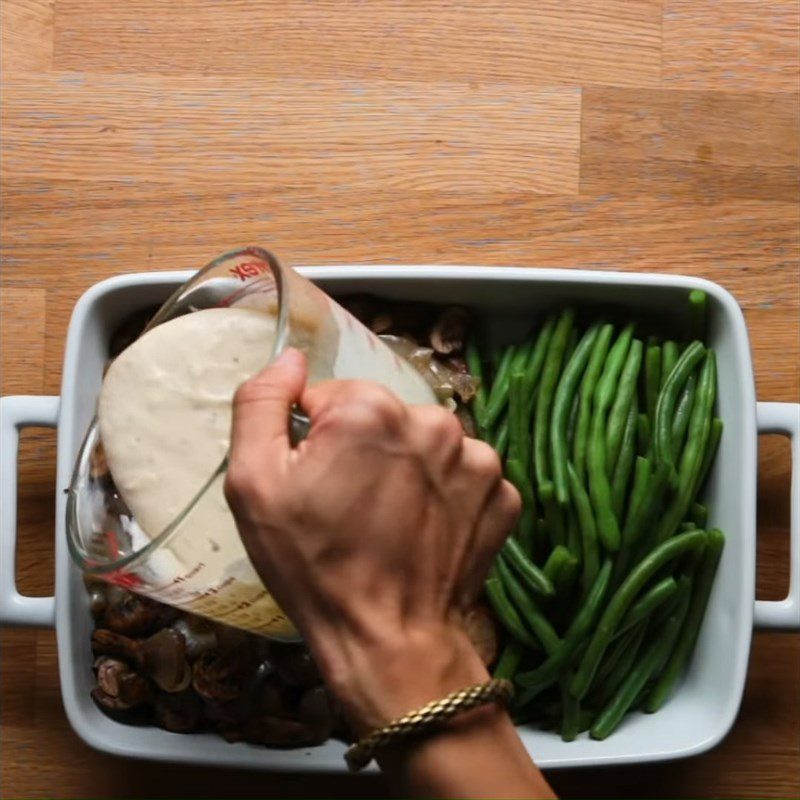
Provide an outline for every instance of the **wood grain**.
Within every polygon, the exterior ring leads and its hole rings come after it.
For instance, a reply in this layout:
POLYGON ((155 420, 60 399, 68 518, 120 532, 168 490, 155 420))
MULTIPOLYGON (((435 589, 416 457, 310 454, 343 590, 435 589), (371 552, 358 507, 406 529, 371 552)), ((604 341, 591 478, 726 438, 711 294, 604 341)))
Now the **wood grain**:
MULTIPOLYGON (((2 17, 0 380, 3 393, 58 393, 66 325, 76 299, 94 282, 125 271, 195 268, 231 245, 265 243, 290 263, 460 263, 658 271, 705 276, 729 288, 745 310, 760 400, 800 400, 800 205, 798 201, 798 112, 800 17, 796 0, 569 0, 464 2, 213 0, 1 0, 2 17)), ((3 629, 0 633, 0 794, 15 797, 375 797, 388 792, 381 779, 319 778, 128 762, 90 751, 71 731, 61 704, 53 632, 3 629)), ((742 709, 730 735, 714 751, 688 761, 641 767, 552 773, 551 780, 563 796, 800 797, 800 635, 756 634, 742 709)), ((17 583, 28 594, 52 593, 55 435, 34 429, 22 435, 17 583)), ((759 453, 757 594, 762 599, 779 599, 788 588, 789 462, 786 439, 762 436, 759 453)))
POLYGON ((19 70, 42 71, 52 68, 54 40, 54 0, 4 0, 0 5, 0 67, 4 70, 19 70))
POLYGON ((475 191, 483 188, 571 194, 577 193, 580 110, 580 91, 576 88, 479 87, 460 84, 437 85, 376 81, 366 86, 347 81, 273 80, 215 77, 199 80, 150 76, 50 74, 6 79, 2 124, 4 144, 3 176, 47 176, 67 179, 198 183, 221 182, 231 186, 273 184, 331 193, 345 186, 367 191, 379 188, 475 191), (187 148, 186 131, 191 131, 192 148, 187 148))
POLYGON ((508 82, 543 85, 568 84, 655 85, 660 80, 661 0, 607 0, 601 4, 589 0, 487 1, 467 0, 456 4, 439 0, 401 0, 397 2, 366 2, 247 0, 172 2, 166 15, 161 0, 93 0, 59 0, 55 62, 59 70, 260 75, 265 78, 345 78, 372 82, 377 74, 395 80, 421 81, 431 86, 443 81, 508 82))
POLYGON ((800 138, 800 100, 797 95, 624 89, 590 87, 585 90, 582 125, 581 168, 581 192, 589 194, 615 191, 627 194, 646 194, 660 190, 666 196, 691 197, 708 202, 724 198, 798 201, 797 161, 800 138))
POLYGON ((798 56, 798 29, 800 25, 800 5, 794 0, 716 0, 712 2, 698 2, 694 0, 664 0, 662 77, 666 87, 698 89, 734 89, 797 92, 800 67, 798 56))

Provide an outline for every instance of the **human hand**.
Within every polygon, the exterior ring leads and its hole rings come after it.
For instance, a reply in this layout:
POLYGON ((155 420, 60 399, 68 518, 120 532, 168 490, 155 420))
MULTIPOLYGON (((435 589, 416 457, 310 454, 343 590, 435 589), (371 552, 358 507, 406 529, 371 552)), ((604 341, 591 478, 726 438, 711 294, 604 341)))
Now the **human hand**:
POLYGON ((274 597, 302 633, 328 683, 357 730, 373 728, 451 691, 487 679, 486 670, 453 615, 475 603, 491 561, 520 513, 518 492, 503 478, 498 457, 487 444, 464 437, 457 419, 440 406, 407 406, 378 384, 353 381, 331 381, 307 388, 306 360, 297 350, 290 350, 239 389, 234 401, 231 453, 225 492, 253 564, 274 597), (288 435, 288 415, 293 404, 299 404, 312 419, 309 436, 293 449, 288 435))

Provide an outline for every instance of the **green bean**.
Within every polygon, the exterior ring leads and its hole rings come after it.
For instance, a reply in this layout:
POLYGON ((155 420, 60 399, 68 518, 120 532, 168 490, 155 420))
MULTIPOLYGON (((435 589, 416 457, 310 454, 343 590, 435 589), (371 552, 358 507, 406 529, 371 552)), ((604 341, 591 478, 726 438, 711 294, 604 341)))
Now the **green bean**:
POLYGON ((492 673, 492 678, 499 679, 513 680, 521 662, 524 652, 523 648, 518 641, 509 641, 505 646, 496 664, 492 673))
POLYGON ((678 530, 682 532, 698 529, 698 527, 695 522, 691 521, 685 521, 680 524, 678 530))
POLYGON ((502 459, 505 454, 508 446, 509 436, 509 420, 508 416, 504 416, 493 438, 492 445, 502 459))
MULTIPOLYGON (((516 683, 530 691, 529 700, 555 681, 562 667, 569 662, 601 614, 606 595, 609 589, 612 567, 612 562, 607 558, 584 602, 574 617, 564 636, 560 649, 535 669, 531 671, 517 675, 516 683)), ((522 697, 519 704, 524 704, 522 697)))
POLYGON ((539 333, 525 369, 526 379, 526 383, 525 390, 526 396, 533 397, 536 389, 552 335, 556 324, 556 316, 551 313, 547 318, 539 333))
POLYGON ((512 637, 524 645, 535 650, 541 650, 541 646, 535 636, 527 630, 518 613, 510 601, 500 580, 495 577, 490 577, 485 582, 484 586, 486 595, 498 619, 512 637))
POLYGON ((611 487, 606 470, 605 435, 605 424, 604 415, 595 410, 592 420, 587 457, 589 484, 589 492, 599 537, 606 549, 613 552, 619 548, 621 537, 618 521, 614 513, 611 487))
POLYGON ((577 516, 572 505, 571 505, 563 511, 566 519, 566 535, 567 547, 580 564, 582 559, 581 533, 577 516))
POLYGON ((645 357, 645 389, 646 413, 649 418, 653 420, 655 413, 655 409, 661 381, 661 368, 662 352, 661 347, 657 344, 648 344, 645 357))
POLYGON ((532 335, 527 337, 524 341, 516 346, 509 371, 510 374, 525 372, 534 347, 534 341, 532 335))
POLYGON ((534 432, 534 466, 537 485, 541 486, 550 480, 550 473, 548 465, 547 447, 550 416, 559 373, 575 315, 573 309, 566 309, 560 316, 549 345, 537 393, 534 432))
POLYGON ((613 325, 605 324, 600 328, 595 340, 586 369, 584 373, 579 392, 579 407, 572 447, 572 462, 581 481, 585 480, 586 468, 586 455, 592 412, 592 403, 596 386, 601 374, 610 345, 614 330, 613 325))
POLYGON ((690 326, 691 334, 693 338, 701 340, 705 338, 706 326, 706 313, 707 297, 705 291, 701 290, 692 290, 689 295, 689 304, 690 326))
POLYGON ((645 413, 639 413, 637 421, 637 454, 645 457, 650 457, 651 451, 650 418, 645 413))
POLYGON ((675 341, 670 340, 665 342, 662 348, 661 391, 679 358, 680 352, 678 345, 675 341))
POLYGON ((578 519, 581 534, 583 574, 582 581, 586 593, 594 583, 599 567, 599 552, 596 527, 590 500, 572 463, 568 462, 568 477, 570 484, 570 491, 578 519))
POLYGON ((661 542, 670 536, 684 518, 695 496, 701 477, 702 466, 710 434, 713 409, 716 396, 716 361, 713 351, 708 351, 700 375, 695 403, 692 411, 687 438, 687 443, 682 453, 678 474, 676 495, 663 515, 656 534, 656 542, 661 542))
POLYGON ((695 646, 713 585, 714 579, 724 546, 724 535, 717 529, 711 529, 707 535, 707 545, 703 560, 696 577, 685 621, 674 649, 660 677, 656 682, 647 698, 644 708, 647 712, 655 712, 661 707, 688 663, 695 646))
POLYGON ((508 565, 502 555, 495 563, 498 575, 504 588, 522 619, 529 629, 534 633, 541 643, 547 656, 552 655, 561 645, 561 640, 551 625, 541 612, 525 588, 508 565))
POLYGON ((544 573, 551 581, 554 585, 562 568, 567 562, 571 561, 574 557, 568 548, 562 545, 557 545, 551 552, 546 561, 542 569, 544 573))
POLYGON ((561 682, 562 714, 561 737, 563 741, 568 742, 574 741, 578 734, 580 722, 580 701, 572 696, 568 690, 569 674, 561 682))
POLYGON ((622 639, 617 644, 614 662, 601 679, 600 675, 603 665, 601 664, 594 682, 597 686, 597 691, 592 694, 592 705, 603 707, 627 677, 636 659, 648 628, 647 620, 641 622, 622 639))
POLYGON ((506 462, 506 473, 509 480, 518 490, 522 499, 522 510, 517 525, 517 538, 525 553, 531 553, 533 549, 535 534, 536 506, 531 484, 521 462, 517 459, 509 458, 506 462))
POLYGON ((613 510, 610 481, 607 472, 606 442, 605 433, 607 412, 613 400, 618 379, 625 363, 633 332, 633 325, 628 325, 620 334, 610 351, 603 370, 594 392, 592 417, 587 452, 587 465, 589 480, 589 491, 600 541, 610 552, 619 549, 621 535, 618 522, 613 510))
POLYGON ((716 455, 722 435, 724 426, 721 419, 714 417, 711 422, 711 429, 709 435, 709 440, 706 448, 697 483, 696 490, 698 494, 703 488, 716 455))
POLYGON ((527 474, 527 464, 530 460, 530 428, 527 410, 528 406, 527 399, 524 395, 524 372, 514 372, 510 375, 509 382, 508 407, 509 429, 509 456, 518 460, 527 474))
MULTIPOLYGON (((682 565, 678 565, 678 570, 683 570, 676 576, 677 590, 665 603, 653 611, 651 623, 654 629, 659 629, 666 621, 680 606, 685 598, 687 605, 691 593, 694 571, 693 566, 686 570, 682 565)), ((705 551, 705 544, 690 553, 689 557, 694 557, 699 553, 701 562, 705 551)))
POLYGON ((603 740, 614 731, 641 691, 666 653, 671 650, 680 631, 680 619, 674 614, 667 621, 663 629, 648 645, 642 657, 627 676, 610 701, 596 718, 590 730, 590 736, 594 739, 603 740))
POLYGON ((612 476, 612 506, 617 519, 621 521, 631 472, 636 456, 636 436, 638 417, 638 406, 637 399, 635 395, 631 400, 627 423, 621 437, 622 443, 612 476))
POLYGON ((562 515, 562 511, 555 498, 555 490, 552 482, 548 481, 538 487, 539 497, 543 507, 545 520, 548 533, 552 546, 562 545, 566 545, 566 534, 562 515))
POLYGON ((680 397, 677 403, 671 429, 671 449, 674 459, 679 460, 695 397, 696 385, 696 374, 692 373, 688 378, 680 397))
POLYGON ((569 452, 572 451, 580 406, 580 395, 578 391, 574 395, 567 428, 567 444, 569 452))
POLYGON ((566 365, 559 380, 553 404, 550 426, 550 438, 553 479, 557 499, 560 505, 565 506, 569 503, 569 487, 567 473, 568 450, 567 441, 567 428, 572 404, 577 392, 578 386, 592 351, 599 327, 596 323, 590 327, 583 336, 566 365))
POLYGON ((625 366, 633 335, 633 323, 625 327, 616 340, 610 350, 594 392, 593 401, 595 410, 600 409, 604 414, 608 411, 615 397, 619 378, 625 366))
POLYGON ((629 547, 635 540, 641 529, 641 524, 646 508, 648 493, 651 489, 651 463, 649 459, 637 455, 634 468, 634 478, 628 504, 628 510, 622 532, 622 544, 629 547))
POLYGON ((507 405, 509 386, 509 379, 516 348, 512 345, 505 348, 499 362, 486 403, 484 415, 484 424, 486 428, 492 427, 507 405))
POLYGON ((692 502, 690 509, 690 518, 695 523, 698 528, 705 528, 708 520, 708 508, 704 505, 697 502, 692 502))
MULTIPOLYGON (((663 613, 663 617, 659 619, 659 615, 654 615, 653 625, 660 630, 672 616, 676 617, 680 628, 683 626, 689 610, 693 580, 686 575, 681 575, 678 584, 678 588, 668 613, 663 613)), ((674 647, 674 642, 673 646, 663 652, 661 659, 657 661, 651 675, 651 680, 659 677, 672 654, 674 647)), ((643 703, 648 692, 641 699, 643 703)))
POLYGON ((693 531, 678 535, 659 545, 630 572, 628 576, 610 600, 599 622, 585 655, 569 688, 575 696, 582 698, 588 689, 598 665, 612 637, 622 618, 640 590, 652 576, 668 562, 705 542, 705 531, 693 531))
POLYGON ((678 584, 672 576, 668 576, 660 581, 640 597, 630 608, 623 619, 614 635, 615 639, 652 614, 654 610, 662 606, 678 592, 678 584))
POLYGON ((474 337, 470 337, 467 343, 465 354, 468 367, 470 374, 478 381, 478 387, 475 395, 472 401, 472 409, 475 420, 479 430, 485 431, 485 424, 484 420, 487 397, 486 379, 484 374, 481 356, 474 337))
POLYGON ((579 574, 580 566, 579 560, 571 551, 569 559, 560 565, 556 579, 554 582, 556 597, 563 599, 570 597, 572 593, 579 574))
POLYGON ((657 402, 653 435, 653 449, 655 461, 666 463, 669 470, 669 479, 672 486, 677 485, 677 474, 672 449, 672 425, 677 397, 692 371, 703 358, 706 350, 700 342, 695 341, 690 344, 680 357, 664 383, 657 402))
POLYGON ((533 592, 546 597, 554 595, 555 591, 553 584, 547 577, 530 559, 516 540, 509 538, 505 542, 501 551, 507 558, 509 563, 529 588, 533 592))
POLYGON ((640 340, 634 339, 629 348, 624 366, 620 376, 613 403, 609 412, 606 430, 606 452, 607 460, 606 467, 608 474, 612 474, 617 461, 632 401, 636 394, 642 358, 643 345, 640 340))

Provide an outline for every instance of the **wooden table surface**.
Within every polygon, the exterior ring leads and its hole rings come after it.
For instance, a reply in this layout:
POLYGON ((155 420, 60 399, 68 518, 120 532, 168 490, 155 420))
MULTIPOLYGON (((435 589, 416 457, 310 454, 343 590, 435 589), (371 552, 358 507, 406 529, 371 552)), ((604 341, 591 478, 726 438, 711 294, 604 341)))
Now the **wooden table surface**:
MULTIPOLYGON (((793 401, 800 399, 800 219, 798 215, 798 87, 800 15, 797 0, 517 0, 450 3, 437 0, 225 0, 2 0, 2 393, 58 394, 65 328, 74 302, 91 283, 122 272, 196 267, 235 244, 266 244, 290 263, 461 263, 659 271, 706 276, 735 292, 750 325, 759 399, 793 401)), ((0 791, 7 797, 373 796, 386 790, 377 779, 318 779, 125 762, 90 751, 71 731, 61 708, 53 632, 5 629, 1 634, 0 791)), ((734 730, 718 749, 692 760, 656 766, 552 773, 554 786, 566 796, 800 796, 800 636, 758 633, 754 639, 747 692, 734 730)), ((53 591, 54 434, 30 430, 23 438, 17 575, 22 591, 36 595, 53 591)), ((765 436, 760 455, 758 595, 769 599, 784 595, 788 584, 788 444, 765 436)))

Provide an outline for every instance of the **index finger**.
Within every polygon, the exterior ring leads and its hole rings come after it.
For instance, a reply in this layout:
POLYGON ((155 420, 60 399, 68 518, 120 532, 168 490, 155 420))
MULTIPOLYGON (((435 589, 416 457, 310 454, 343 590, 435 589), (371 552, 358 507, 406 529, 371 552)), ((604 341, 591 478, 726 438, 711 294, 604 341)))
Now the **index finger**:
POLYGON ((286 458, 291 448, 289 433, 289 418, 292 407, 299 399, 305 387, 307 376, 307 358, 298 350, 289 347, 278 358, 259 373, 241 385, 234 396, 231 437, 231 461, 243 461, 249 469, 261 471, 286 458))

